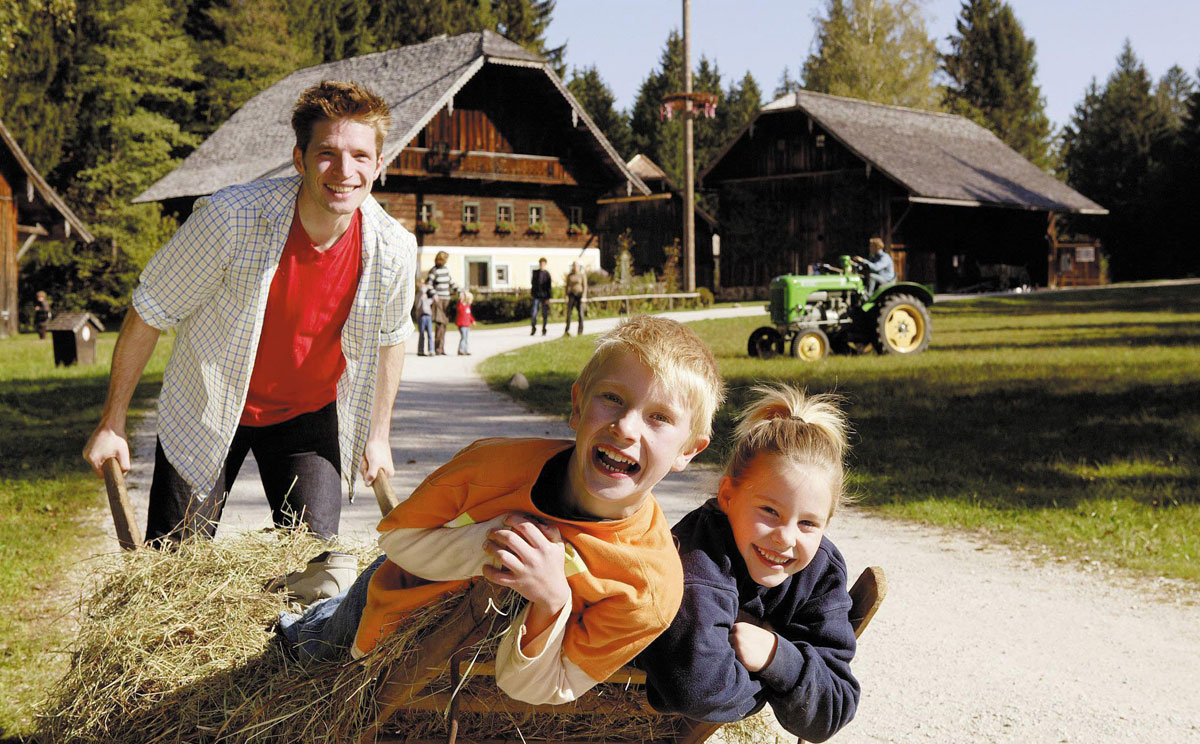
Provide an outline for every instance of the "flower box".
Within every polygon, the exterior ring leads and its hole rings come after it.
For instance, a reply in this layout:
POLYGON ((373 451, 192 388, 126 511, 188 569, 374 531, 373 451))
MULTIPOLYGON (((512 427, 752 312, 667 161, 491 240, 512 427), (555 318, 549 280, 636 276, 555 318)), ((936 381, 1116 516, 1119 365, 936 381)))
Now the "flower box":
POLYGON ((548 229, 547 226, 544 222, 537 222, 529 224, 527 231, 529 234, 538 235, 545 235, 548 229))
POLYGON ((496 223, 495 229, 495 233, 504 235, 511 234, 515 229, 515 225, 510 221, 500 221, 496 223))
POLYGON ((421 221, 416 224, 416 232, 424 234, 435 233, 440 225, 435 221, 421 221))
POLYGON ((577 224, 573 223, 568 226, 567 234, 571 236, 589 235, 589 229, 587 225, 582 223, 577 224))
POLYGON ((464 222, 461 226, 461 232, 464 234, 479 234, 481 227, 479 222, 464 222))

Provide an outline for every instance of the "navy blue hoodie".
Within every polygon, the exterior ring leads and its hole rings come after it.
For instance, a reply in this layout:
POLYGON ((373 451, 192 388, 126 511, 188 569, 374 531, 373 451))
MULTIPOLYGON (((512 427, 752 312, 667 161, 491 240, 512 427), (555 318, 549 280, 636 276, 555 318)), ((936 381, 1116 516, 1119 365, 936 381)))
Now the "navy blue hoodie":
POLYGON ((656 710, 707 721, 724 722, 740 720, 770 704, 779 723, 790 732, 812 743, 824 741, 853 719, 860 694, 859 684, 849 669, 857 645, 848 615, 851 604, 844 559, 831 541, 824 537, 811 563, 775 588, 762 587, 751 579, 734 539, 729 522, 713 498, 683 518, 672 530, 678 542, 685 575, 684 601, 671 626, 638 657, 636 664, 647 672, 648 700, 656 710), (758 673, 750 673, 737 659, 730 641, 731 626, 738 620, 748 620, 777 632, 777 648, 771 662, 758 673))

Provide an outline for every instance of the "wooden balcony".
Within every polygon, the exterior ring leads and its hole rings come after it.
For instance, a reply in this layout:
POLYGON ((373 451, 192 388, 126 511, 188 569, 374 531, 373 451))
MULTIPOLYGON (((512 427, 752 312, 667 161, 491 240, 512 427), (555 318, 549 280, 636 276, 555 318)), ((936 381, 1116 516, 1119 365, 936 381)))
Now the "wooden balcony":
POLYGON ((494 181, 502 181, 560 185, 578 185, 577 181, 564 167, 559 157, 498 153, 482 151, 441 150, 428 148, 408 147, 388 166, 387 175, 426 177, 445 177, 494 181))

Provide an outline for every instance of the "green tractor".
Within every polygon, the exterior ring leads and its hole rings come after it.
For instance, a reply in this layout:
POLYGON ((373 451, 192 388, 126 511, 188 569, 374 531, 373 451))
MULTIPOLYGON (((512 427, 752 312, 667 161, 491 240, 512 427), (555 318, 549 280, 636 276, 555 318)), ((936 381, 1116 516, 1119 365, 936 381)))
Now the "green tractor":
POLYGON ((771 280, 769 309, 772 325, 757 328, 748 338, 748 352, 751 357, 769 358, 789 352, 792 357, 811 362, 822 359, 829 353, 861 353, 871 349, 883 354, 914 354, 923 351, 929 344, 932 329, 928 308, 933 302, 933 294, 926 286, 909 282, 886 284, 869 297, 865 291, 863 278, 854 272, 851 256, 841 256, 841 268, 822 263, 814 275, 783 275, 771 280))

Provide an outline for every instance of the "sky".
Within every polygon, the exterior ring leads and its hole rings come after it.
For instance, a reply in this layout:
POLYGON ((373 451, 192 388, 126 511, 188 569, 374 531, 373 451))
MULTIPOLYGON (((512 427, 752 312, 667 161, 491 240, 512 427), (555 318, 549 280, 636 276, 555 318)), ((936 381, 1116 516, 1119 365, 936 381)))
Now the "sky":
MULTIPOLYGON (((1059 127, 1067 123, 1093 77, 1102 85, 1113 69, 1126 37, 1155 81, 1176 63, 1195 78, 1200 59, 1200 0, 1007 0, 1028 36, 1036 42, 1037 80, 1045 100, 1047 116, 1059 127)), ((631 109, 642 81, 658 66, 668 33, 682 26, 682 0, 558 0, 546 36, 550 47, 565 43, 567 69, 594 66, 617 97, 617 108, 631 109)), ((811 49, 815 13, 826 5, 824 0, 691 0, 691 38, 693 66, 703 54, 718 65, 725 88, 750 70, 768 101, 786 65, 797 79, 799 69, 811 49)), ((945 38, 953 33, 961 0, 924 0, 930 33, 942 51, 949 49, 945 38)))

